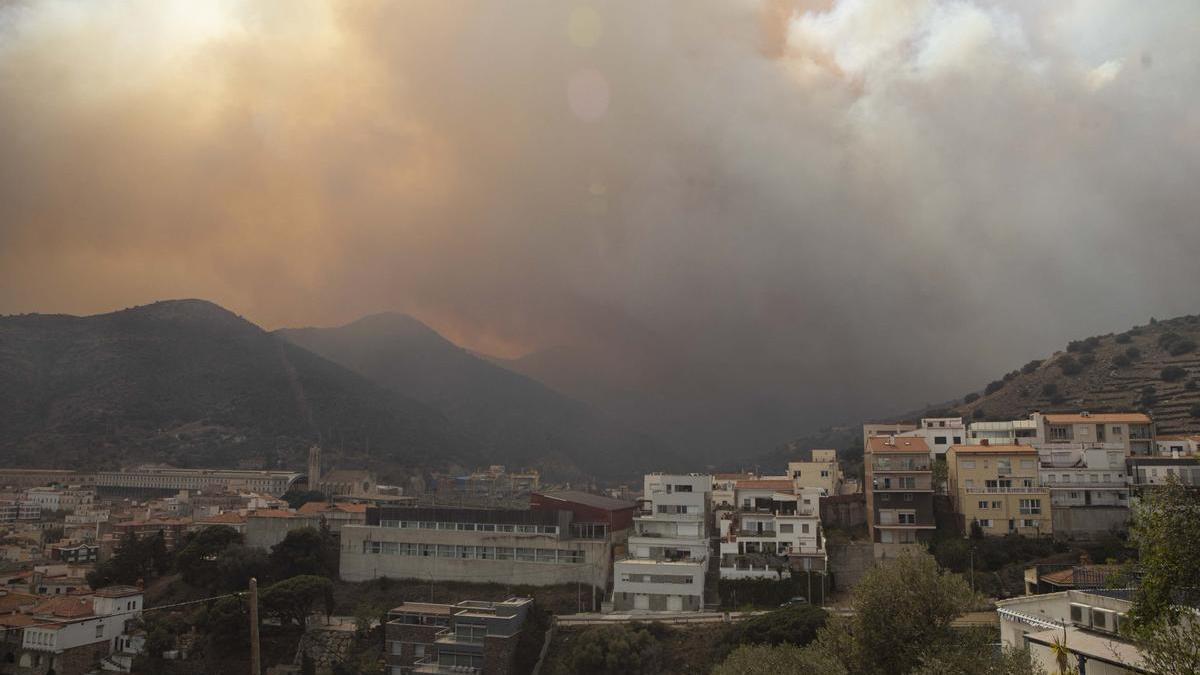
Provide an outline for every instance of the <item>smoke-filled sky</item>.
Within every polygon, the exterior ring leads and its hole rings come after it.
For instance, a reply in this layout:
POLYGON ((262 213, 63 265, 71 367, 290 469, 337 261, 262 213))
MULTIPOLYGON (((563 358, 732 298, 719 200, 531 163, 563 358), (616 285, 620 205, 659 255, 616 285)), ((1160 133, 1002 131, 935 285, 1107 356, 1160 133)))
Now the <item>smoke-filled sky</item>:
POLYGON ((99 312, 171 297, 207 297, 267 327, 336 324, 385 308, 409 311, 468 347, 508 356, 560 344, 607 353, 663 398, 689 399, 713 415, 803 427, 952 398, 1075 338, 1200 309, 1200 3, 1190 0, 861 1, 627 0, 586 5, 560 1, 0 1, 0 312, 99 312))

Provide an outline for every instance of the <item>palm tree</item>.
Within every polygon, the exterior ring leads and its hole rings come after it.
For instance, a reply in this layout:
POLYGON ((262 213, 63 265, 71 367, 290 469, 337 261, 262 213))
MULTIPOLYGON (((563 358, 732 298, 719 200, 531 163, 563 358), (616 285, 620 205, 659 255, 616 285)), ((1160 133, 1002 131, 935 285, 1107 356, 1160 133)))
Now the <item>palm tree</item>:
POLYGON ((1057 671, 1056 675, 1078 675, 1078 670, 1070 665, 1070 660, 1073 654, 1067 645, 1067 636, 1066 625, 1063 628, 1063 634, 1061 638, 1055 638, 1051 646, 1051 652, 1054 657, 1057 667, 1057 671))

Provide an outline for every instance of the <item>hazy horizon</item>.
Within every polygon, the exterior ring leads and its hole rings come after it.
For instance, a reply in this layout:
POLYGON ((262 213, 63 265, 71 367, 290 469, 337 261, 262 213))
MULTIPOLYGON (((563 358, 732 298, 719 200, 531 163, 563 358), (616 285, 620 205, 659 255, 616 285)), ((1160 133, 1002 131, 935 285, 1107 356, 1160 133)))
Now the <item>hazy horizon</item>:
POLYGON ((805 0, 567 3, 289 1, 80 3, 61 1, 0 2, 0 213, 0 311, 90 314, 182 296, 209 299, 267 328, 340 325, 379 311, 407 312, 467 349, 507 358, 563 345, 618 369, 614 377, 646 400, 671 402, 681 420, 762 428, 773 436, 947 400, 1078 338, 1196 311, 1199 194, 1192 185, 1200 160, 1200 53, 1193 36, 1200 14, 1198 3, 928 1, 898 4, 805 0))

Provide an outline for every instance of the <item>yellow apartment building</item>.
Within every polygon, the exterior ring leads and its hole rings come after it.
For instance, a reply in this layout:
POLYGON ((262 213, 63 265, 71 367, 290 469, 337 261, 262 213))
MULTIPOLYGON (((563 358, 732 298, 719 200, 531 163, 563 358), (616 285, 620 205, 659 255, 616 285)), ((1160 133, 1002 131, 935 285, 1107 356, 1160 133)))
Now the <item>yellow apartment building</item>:
POLYGON ((1020 445, 984 445, 953 445, 947 453, 948 486, 954 510, 965 533, 969 533, 973 523, 977 523, 985 536, 1000 536, 1011 533, 1033 536, 1052 535, 1051 503, 1048 489, 1039 485, 1038 452, 1036 448, 1020 445))

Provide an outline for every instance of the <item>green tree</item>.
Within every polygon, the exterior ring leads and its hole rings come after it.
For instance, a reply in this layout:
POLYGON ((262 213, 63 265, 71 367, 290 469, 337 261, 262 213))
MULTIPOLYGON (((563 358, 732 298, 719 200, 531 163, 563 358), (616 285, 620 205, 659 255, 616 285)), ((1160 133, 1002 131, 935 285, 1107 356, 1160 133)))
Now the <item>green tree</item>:
POLYGON ((852 604, 854 612, 851 618, 830 622, 822 629, 814 646, 830 658, 839 661, 848 672, 870 675, 910 672, 931 654, 953 648, 957 640, 950 623, 974 604, 976 598, 963 579, 940 568, 932 556, 923 553, 905 555, 885 561, 868 571, 855 589, 852 604))
POLYGON ((961 632, 954 648, 941 650, 922 657, 920 666, 913 671, 913 675, 1046 675, 1045 670, 1032 662, 1028 651, 1020 648, 1005 648, 998 653, 994 646, 994 632, 987 630, 969 630, 961 632))
POLYGON ((260 595, 260 599, 264 612, 278 618, 282 624, 293 623, 301 627, 305 626, 306 620, 313 612, 314 606, 332 596, 333 590, 332 583, 328 578, 312 575, 300 575, 278 582, 264 589, 260 595))
POLYGON ((655 675, 665 671, 666 657, 665 651, 654 631, 663 631, 666 627, 653 627, 634 623, 590 628, 575 642, 567 659, 568 671, 579 675, 655 675))
POLYGON ((789 644, 779 645, 744 645, 734 651, 720 664, 713 669, 712 675, 777 675, 785 673, 792 675, 839 675, 847 672, 838 662, 829 659, 824 655, 789 644))
POLYGON ((323 523, 320 528, 307 527, 289 531, 284 540, 272 548, 269 558, 276 578, 282 579, 302 575, 313 575, 336 578, 338 573, 338 562, 339 554, 337 541, 327 527, 323 523))
POLYGON ((205 528, 190 536, 178 553, 176 559, 176 566, 184 581, 191 585, 216 591, 223 590, 228 587, 221 582, 219 567, 223 555, 230 546, 241 543, 243 539, 241 534, 231 527, 221 525, 205 528))
POLYGON ((770 645, 789 644, 797 646, 805 646, 815 638, 819 630, 826 622, 828 615, 823 609, 809 605, 780 609, 734 624, 721 641, 730 649, 743 645, 765 644, 770 645))
POLYGON ((1200 623, 1191 609, 1200 599, 1200 494, 1180 483, 1177 477, 1169 475, 1166 484, 1149 489, 1135 506, 1130 538, 1138 549, 1141 581, 1134 598, 1134 605, 1123 628, 1138 645, 1151 670, 1162 675, 1200 674, 1200 623))

